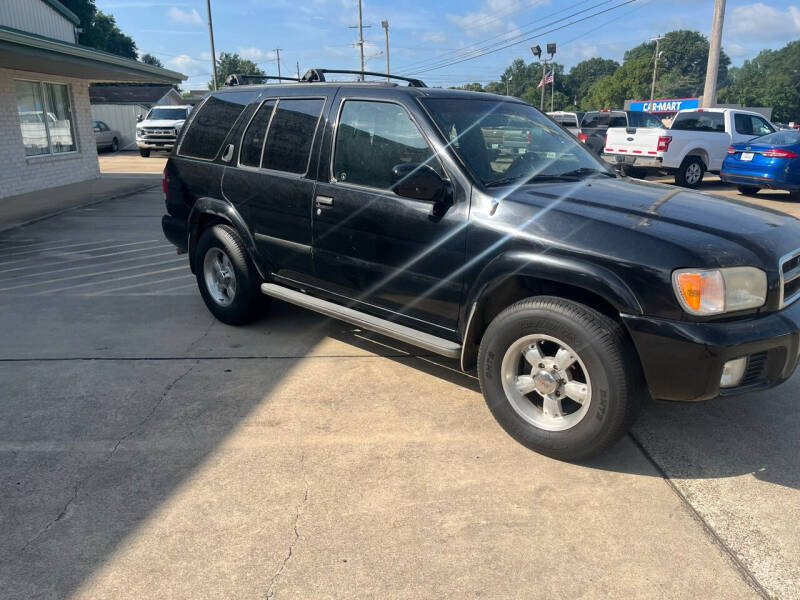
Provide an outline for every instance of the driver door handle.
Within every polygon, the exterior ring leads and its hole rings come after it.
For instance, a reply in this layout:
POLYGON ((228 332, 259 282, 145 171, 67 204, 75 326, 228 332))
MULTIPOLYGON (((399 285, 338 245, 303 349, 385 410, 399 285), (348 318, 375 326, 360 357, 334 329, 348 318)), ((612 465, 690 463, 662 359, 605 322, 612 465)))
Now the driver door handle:
POLYGON ((333 206, 333 197, 318 195, 316 198, 316 206, 319 207, 327 206, 328 207, 333 206))

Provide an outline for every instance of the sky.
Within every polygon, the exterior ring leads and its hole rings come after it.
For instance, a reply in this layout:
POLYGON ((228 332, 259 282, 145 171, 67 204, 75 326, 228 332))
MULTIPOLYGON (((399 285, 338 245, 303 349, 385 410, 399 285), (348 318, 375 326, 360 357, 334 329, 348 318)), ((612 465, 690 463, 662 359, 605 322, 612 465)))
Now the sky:
MULTIPOLYGON (((497 79, 514 58, 532 61, 531 44, 557 43, 556 60, 569 67, 584 59, 598 56, 621 61, 625 50, 657 35, 676 29, 694 29, 709 35, 712 18, 714 0, 363 0, 366 70, 385 71, 383 19, 389 22, 391 72, 418 77, 433 86, 451 86, 473 81, 484 83, 497 79)), ((211 0, 216 52, 235 52, 254 61, 267 73, 277 74, 276 48, 280 48, 282 75, 317 67, 358 69, 360 60, 357 42, 358 0, 211 0)), ((205 0, 95 0, 99 9, 114 16, 122 31, 134 38, 140 54, 152 53, 166 66, 190 76, 182 89, 205 89, 212 75, 205 0)), ((779 48, 800 37, 800 4, 785 0, 727 1, 722 47, 736 66, 765 48, 779 48)))

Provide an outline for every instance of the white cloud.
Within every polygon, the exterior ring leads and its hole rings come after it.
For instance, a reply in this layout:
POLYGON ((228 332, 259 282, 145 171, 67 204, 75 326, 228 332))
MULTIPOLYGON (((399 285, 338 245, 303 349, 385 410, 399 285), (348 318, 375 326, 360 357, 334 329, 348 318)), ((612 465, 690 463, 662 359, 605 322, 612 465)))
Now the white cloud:
POLYGON ((205 75, 209 73, 210 69, 210 65, 200 61, 186 54, 183 54, 173 57, 166 61, 168 67, 185 74, 191 76, 205 75))
POLYGON ((424 32, 415 36, 420 40, 424 42, 431 42, 436 43, 443 42, 447 40, 447 36, 442 32, 430 31, 428 32, 424 32))
POLYGON ((517 30, 516 24, 507 19, 516 14, 543 4, 548 4, 550 0, 485 0, 478 10, 468 12, 462 15, 450 14, 445 15, 449 21, 459 27, 468 37, 478 37, 517 30))
POLYGON ((193 8, 193 9, 186 11, 174 6, 173 5, 168 12, 169 19, 175 22, 185 24, 202 24, 203 20, 197 10, 193 8))
POLYGON ((242 57, 257 62, 264 62, 270 60, 275 60, 276 56, 274 51, 265 51, 257 47, 251 46, 249 47, 240 47, 238 50, 238 54, 242 57))
POLYGON ((800 35, 800 7, 794 6, 789 6, 784 10, 760 2, 754 4, 739 6, 732 9, 726 19, 727 30, 725 36, 728 39, 744 43, 756 41, 767 42, 788 42, 800 35))

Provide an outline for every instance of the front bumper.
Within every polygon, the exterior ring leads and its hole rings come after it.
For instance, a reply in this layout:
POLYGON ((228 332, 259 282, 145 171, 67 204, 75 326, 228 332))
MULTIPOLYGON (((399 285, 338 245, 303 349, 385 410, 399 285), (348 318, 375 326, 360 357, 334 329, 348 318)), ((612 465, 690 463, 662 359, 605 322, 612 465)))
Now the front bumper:
POLYGON ((175 144, 175 140, 168 141, 170 140, 149 141, 137 139, 136 143, 139 149, 150 150, 171 150, 175 144))
POLYGON ((179 254, 187 253, 188 248, 188 237, 189 229, 187 220, 177 218, 171 215, 167 214, 162 216, 162 229, 167 240, 177 247, 179 254))
POLYGON ((796 302, 783 310, 745 320, 725 322, 686 322, 623 314, 623 321, 632 338, 639 355, 652 398, 679 401, 698 401, 775 386, 789 378, 797 367, 800 350, 800 302, 796 302), (725 362, 741 357, 748 357, 748 367, 740 386, 731 388, 720 388, 719 384, 725 362))

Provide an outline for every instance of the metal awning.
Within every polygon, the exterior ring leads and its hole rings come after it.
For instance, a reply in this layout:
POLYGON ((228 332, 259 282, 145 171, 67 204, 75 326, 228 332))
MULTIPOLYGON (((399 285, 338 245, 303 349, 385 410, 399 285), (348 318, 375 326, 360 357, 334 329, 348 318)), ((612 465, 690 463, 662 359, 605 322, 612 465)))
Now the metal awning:
POLYGON ((95 82, 141 82, 177 84, 188 78, 184 74, 86 47, 68 43, 0 26, 0 65, 5 68, 59 76, 80 78, 95 82))

